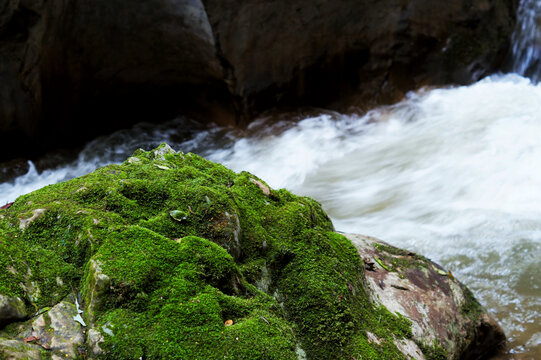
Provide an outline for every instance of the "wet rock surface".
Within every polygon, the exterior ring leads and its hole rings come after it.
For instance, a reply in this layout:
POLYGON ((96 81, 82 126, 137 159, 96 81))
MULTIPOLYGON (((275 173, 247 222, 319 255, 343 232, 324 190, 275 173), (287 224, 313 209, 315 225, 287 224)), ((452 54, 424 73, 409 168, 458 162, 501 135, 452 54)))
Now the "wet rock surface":
POLYGON ((395 101, 406 92, 420 86, 472 81, 495 69, 502 60, 509 42, 508 38, 513 28, 516 1, 448 1, 444 4, 437 1, 407 1, 399 0, 377 1, 325 0, 311 1, 269 2, 228 0, 224 1, 206 0, 205 5, 220 51, 226 61, 232 92, 242 98, 247 105, 246 111, 264 109, 277 105, 324 104, 355 94, 356 102, 349 98, 343 103, 349 105, 395 101))
POLYGON ((497 354, 505 349, 506 337, 501 328, 496 322, 477 301, 466 287, 454 278, 452 274, 440 266, 417 254, 402 250, 371 237, 353 234, 345 235, 355 244, 361 256, 368 265, 365 274, 366 282, 373 301, 383 305, 391 311, 399 313, 412 321, 413 340, 425 353, 440 354, 448 359, 478 359, 497 354))
POLYGON ((29 344, 19 340, 7 339, 0 336, 0 354, 3 358, 11 360, 42 360, 43 349, 39 346, 34 344, 29 344))
POLYGON ((257 113, 275 107, 309 105, 339 108, 398 100, 407 91, 423 85, 470 82, 498 68, 508 47, 509 39, 515 20, 516 0, 454 0, 445 2, 390 0, 376 2, 364 0, 264 2, 251 0, 236 1, 192 0, 168 1, 146 0, 134 2, 125 0, 23 1, 5 0, 0 5, 0 132, 0 161, 64 146, 77 146, 96 135, 138 122, 169 119, 180 113, 199 114, 199 118, 207 122, 245 124, 257 113), (29 141, 29 147, 15 149, 20 140, 29 141))
POLYGON ((42 315, 32 323, 32 335, 40 338, 39 342, 42 347, 51 350, 52 354, 62 358, 76 358, 79 353, 83 348, 84 341, 81 324, 73 319, 77 314, 75 304, 64 301, 62 301, 44 315, 42 315), (48 315, 48 319, 44 318, 48 315))

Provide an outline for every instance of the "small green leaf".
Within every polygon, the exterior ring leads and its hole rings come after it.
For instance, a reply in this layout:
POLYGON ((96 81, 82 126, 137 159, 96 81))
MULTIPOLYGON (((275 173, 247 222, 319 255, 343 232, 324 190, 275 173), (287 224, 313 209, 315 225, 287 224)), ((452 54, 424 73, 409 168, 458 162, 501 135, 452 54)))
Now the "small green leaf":
POLYGON ((178 210, 174 210, 170 211, 170 216, 175 220, 180 222, 186 220, 188 216, 188 213, 184 211, 178 210))
POLYGON ((448 276, 449 275, 447 271, 441 270, 443 269, 434 268, 438 274, 445 276, 448 276))
POLYGON ((382 260, 377 257, 376 256, 375 260, 381 267, 387 271, 391 271, 387 266, 383 264, 382 260))

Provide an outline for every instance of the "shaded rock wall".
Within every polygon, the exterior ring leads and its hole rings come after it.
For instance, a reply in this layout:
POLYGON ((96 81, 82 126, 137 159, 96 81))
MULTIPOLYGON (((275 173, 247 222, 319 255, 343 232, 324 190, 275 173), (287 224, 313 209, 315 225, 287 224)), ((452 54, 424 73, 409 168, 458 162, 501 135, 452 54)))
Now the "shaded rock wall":
POLYGON ((274 2, 251 0, 143 0, 135 2, 124 0, 49 0, 1 0, 0 6, 0 160, 22 155, 20 149, 12 149, 19 140, 30 141, 25 151, 33 152, 62 145, 74 145, 101 133, 142 121, 158 121, 173 117, 180 112, 198 114, 204 121, 234 124, 246 124, 256 113, 278 106, 316 105, 343 108, 352 105, 369 105, 397 100, 407 91, 427 84, 466 83, 497 69, 506 51, 515 18, 516 0, 456 0, 443 2, 423 0, 394 0, 376 1, 330 0, 274 2))
POLYGON ((478 78, 493 70, 501 63, 514 22, 515 1, 419 1, 399 0, 377 1, 328 0, 281 2, 269 2, 254 0, 239 1, 231 0, 224 1, 206 0, 205 5, 220 48, 230 67, 234 93, 239 95, 247 102, 245 109, 262 109, 279 104, 296 105, 300 103, 323 104, 357 92, 361 104, 393 101, 400 97, 404 92, 426 84, 464 83, 478 78))

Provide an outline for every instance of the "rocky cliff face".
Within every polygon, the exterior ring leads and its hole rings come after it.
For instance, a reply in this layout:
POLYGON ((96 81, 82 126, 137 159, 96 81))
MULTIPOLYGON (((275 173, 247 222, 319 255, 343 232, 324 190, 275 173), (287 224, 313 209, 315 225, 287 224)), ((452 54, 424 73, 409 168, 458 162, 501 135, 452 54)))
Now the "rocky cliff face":
POLYGON ((151 121, 172 117, 180 112, 196 112, 207 121, 227 123, 246 123, 258 112, 278 106, 307 105, 343 107, 394 101, 407 91, 427 84, 463 83, 474 80, 497 68, 507 48, 515 17, 516 0, 455 0, 443 2, 423 0, 358 1, 354 0, 280 1, 234 0, 143 0, 135 2, 124 0, 49 0, 3 0, 0 4, 0 155, 5 159, 13 156, 12 146, 20 139, 32 140, 30 150, 80 142, 101 132, 129 125, 140 120, 151 121))
POLYGON ((221 52, 229 65, 232 91, 244 100, 248 111, 262 109, 278 104, 297 105, 301 102, 316 104, 326 103, 355 93, 360 103, 397 100, 406 91, 428 84, 462 83, 476 79, 497 67, 505 53, 514 21, 515 3, 511 1, 424 1, 395 0, 381 1, 323 0, 309 1, 267 2, 254 0, 240 1, 232 0, 222 1, 206 0, 205 6, 221 52))
POLYGON ((506 338, 467 289, 442 268, 424 258, 363 237, 348 235, 354 242, 336 232, 318 203, 309 198, 295 196, 285 190, 273 190, 251 173, 238 174, 195 155, 178 153, 164 145, 150 152, 138 151, 123 164, 108 166, 80 178, 50 186, 21 197, 10 207, 0 212, 0 359, 171 359, 387 359, 478 359, 498 349, 506 338))

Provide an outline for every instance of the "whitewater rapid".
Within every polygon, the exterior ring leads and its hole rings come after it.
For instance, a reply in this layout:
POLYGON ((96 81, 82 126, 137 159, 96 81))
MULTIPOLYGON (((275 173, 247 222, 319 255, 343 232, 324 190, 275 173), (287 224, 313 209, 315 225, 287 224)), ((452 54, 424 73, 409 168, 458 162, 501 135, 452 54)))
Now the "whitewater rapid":
POLYGON ((323 115, 306 119, 275 136, 270 128, 265 134, 239 139, 231 148, 218 150, 208 154, 210 158, 236 170, 244 169, 257 174, 274 187, 286 187, 297 193, 312 196, 321 202, 339 230, 371 235, 428 256, 447 267, 468 285, 501 322, 511 338, 515 351, 530 351, 541 359, 541 87, 532 85, 529 80, 515 75, 490 77, 471 86, 445 89, 426 90, 410 94, 407 99, 397 105, 374 110, 362 117, 323 115))
POLYGON ((526 353, 536 358, 541 358, 541 169, 541 88, 519 75, 491 76, 471 86, 440 89, 426 89, 411 93, 400 104, 378 108, 361 115, 346 115, 324 111, 296 122, 286 113, 279 122, 261 118, 244 131, 224 128, 200 129, 178 136, 180 129, 186 128, 186 121, 181 119, 159 126, 143 125, 95 140, 85 148, 77 161, 39 174, 33 169, 13 182, 0 184, 0 203, 12 201, 19 195, 44 185, 86 173, 106 163, 123 161, 138 147, 149 149, 164 140, 178 150, 196 152, 238 171, 245 170, 252 172, 276 188, 285 187, 298 194, 309 195, 320 201, 333 220, 337 230, 372 235, 398 246, 423 254, 452 271, 458 279, 467 284, 504 327, 511 341, 512 352, 526 353))

